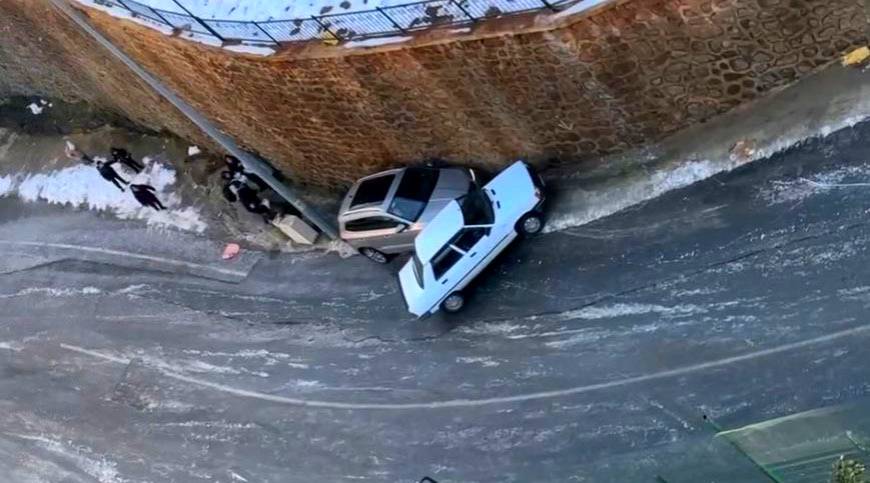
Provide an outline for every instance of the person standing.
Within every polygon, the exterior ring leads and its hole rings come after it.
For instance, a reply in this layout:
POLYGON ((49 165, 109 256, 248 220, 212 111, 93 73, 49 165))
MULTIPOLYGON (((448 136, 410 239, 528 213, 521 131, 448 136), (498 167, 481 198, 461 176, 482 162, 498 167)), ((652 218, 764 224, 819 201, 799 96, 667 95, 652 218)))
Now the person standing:
POLYGON ((107 164, 112 164, 120 162, 138 174, 145 168, 141 163, 137 162, 127 150, 120 148, 113 148, 111 150, 112 161, 107 164))
POLYGON ((152 208, 157 211, 165 210, 165 207, 155 195, 155 188, 149 185, 141 184, 131 184, 130 189, 137 201, 143 206, 152 208))
POLYGON ((109 164, 102 161, 97 161, 96 167, 101 176, 108 181, 112 182, 119 189, 123 192, 125 189, 123 185, 127 185, 130 183, 123 179, 109 164))

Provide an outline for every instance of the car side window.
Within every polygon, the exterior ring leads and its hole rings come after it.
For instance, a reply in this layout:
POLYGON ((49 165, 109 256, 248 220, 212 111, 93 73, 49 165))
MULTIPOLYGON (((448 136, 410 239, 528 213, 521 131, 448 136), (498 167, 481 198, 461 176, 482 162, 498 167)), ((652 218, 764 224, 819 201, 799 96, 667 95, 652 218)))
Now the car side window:
POLYGON ((452 244, 464 251, 469 251, 488 233, 489 229, 485 228, 465 228, 462 232, 455 240, 452 244))
POLYGON ((395 220, 384 217, 370 217, 361 219, 352 220, 345 223, 345 229, 349 231, 359 232, 394 228, 402 224, 395 220))
POLYGON ((462 258, 462 254, 451 247, 447 246, 440 251, 433 259, 432 264, 433 274, 436 280, 440 280, 444 274, 458 262, 462 258))

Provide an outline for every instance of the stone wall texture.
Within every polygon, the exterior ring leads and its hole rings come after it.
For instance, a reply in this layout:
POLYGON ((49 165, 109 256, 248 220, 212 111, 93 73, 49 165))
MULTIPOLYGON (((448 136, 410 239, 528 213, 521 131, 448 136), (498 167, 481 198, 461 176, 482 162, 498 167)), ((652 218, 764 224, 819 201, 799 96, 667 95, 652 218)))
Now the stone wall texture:
MULTIPOLYGON (((542 165, 554 159, 561 163, 576 163, 579 169, 598 156, 649 143, 789 84, 867 42, 864 0, 632 0, 614 2, 558 28, 473 38, 385 51, 304 59, 285 54, 270 58, 245 57, 172 37, 90 10, 91 21, 123 49, 163 79, 245 145, 267 157, 301 181, 337 187, 374 170, 436 157, 494 168, 521 157, 542 165)), ((134 120, 196 139, 195 130, 58 15, 49 11, 46 0, 1 0, 0 5, 0 76, 0 90, 31 89, 47 95, 77 95, 127 113, 134 120), (48 76, 34 75, 48 68, 60 71, 48 76), (10 29, 16 45, 7 46, 10 29), (27 32, 39 31, 40 42, 27 32)))
POLYGON ((106 51, 45 0, 0 0, 0 97, 15 95, 52 97, 71 102, 88 102, 99 108, 120 114, 149 129, 170 131, 210 147, 210 141, 191 123, 106 51))

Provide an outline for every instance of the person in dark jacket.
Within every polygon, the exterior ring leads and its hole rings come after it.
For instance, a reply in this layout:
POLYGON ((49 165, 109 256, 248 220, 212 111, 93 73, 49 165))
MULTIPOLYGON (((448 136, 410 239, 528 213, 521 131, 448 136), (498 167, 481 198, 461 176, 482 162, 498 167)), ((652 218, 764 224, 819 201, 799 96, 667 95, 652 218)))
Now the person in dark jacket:
POLYGON ((102 161, 97 161, 96 167, 101 176, 108 181, 112 182, 119 189, 123 192, 126 189, 122 186, 130 183, 119 176, 116 171, 108 164, 102 161))
POLYGON ((138 174, 144 169, 144 166, 135 160, 127 150, 120 148, 111 148, 111 153, 112 161, 108 164, 112 164, 120 162, 128 167, 138 174))
POLYGON ((134 196, 141 205, 152 208, 158 211, 165 210, 165 208, 155 194, 155 188, 149 185, 139 184, 131 184, 130 189, 134 196))
POLYGON ((272 222, 276 214, 270 208, 268 201, 262 200, 256 191, 245 183, 237 179, 233 179, 226 187, 225 197, 228 192, 232 194, 237 200, 241 202, 247 211, 256 214, 261 215, 266 223, 272 222))
POLYGON ((230 155, 226 155, 224 159, 228 169, 231 174, 240 173, 244 171, 244 168, 240 160, 234 156, 230 155))

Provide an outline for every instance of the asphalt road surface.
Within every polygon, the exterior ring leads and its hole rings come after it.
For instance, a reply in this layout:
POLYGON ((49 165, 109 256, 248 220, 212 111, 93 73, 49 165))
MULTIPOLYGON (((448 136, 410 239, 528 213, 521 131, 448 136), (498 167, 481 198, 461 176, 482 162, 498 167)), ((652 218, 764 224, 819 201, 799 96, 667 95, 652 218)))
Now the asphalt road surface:
POLYGON ((685 189, 592 224, 546 235, 513 246, 482 279, 463 315, 415 320, 406 313, 394 279, 399 265, 376 266, 358 256, 344 261, 334 254, 254 255, 237 267, 222 267, 206 241, 188 242, 180 235, 150 231, 136 224, 64 209, 0 200, 0 248, 6 252, 0 276, 0 473, 13 482, 417 482, 424 474, 443 482, 634 482, 769 481, 750 461, 720 439, 702 414, 727 429, 811 409, 860 401, 868 394, 869 319, 870 170, 865 143, 870 127, 861 125, 685 189), (122 261, 125 243, 141 255, 122 261))

